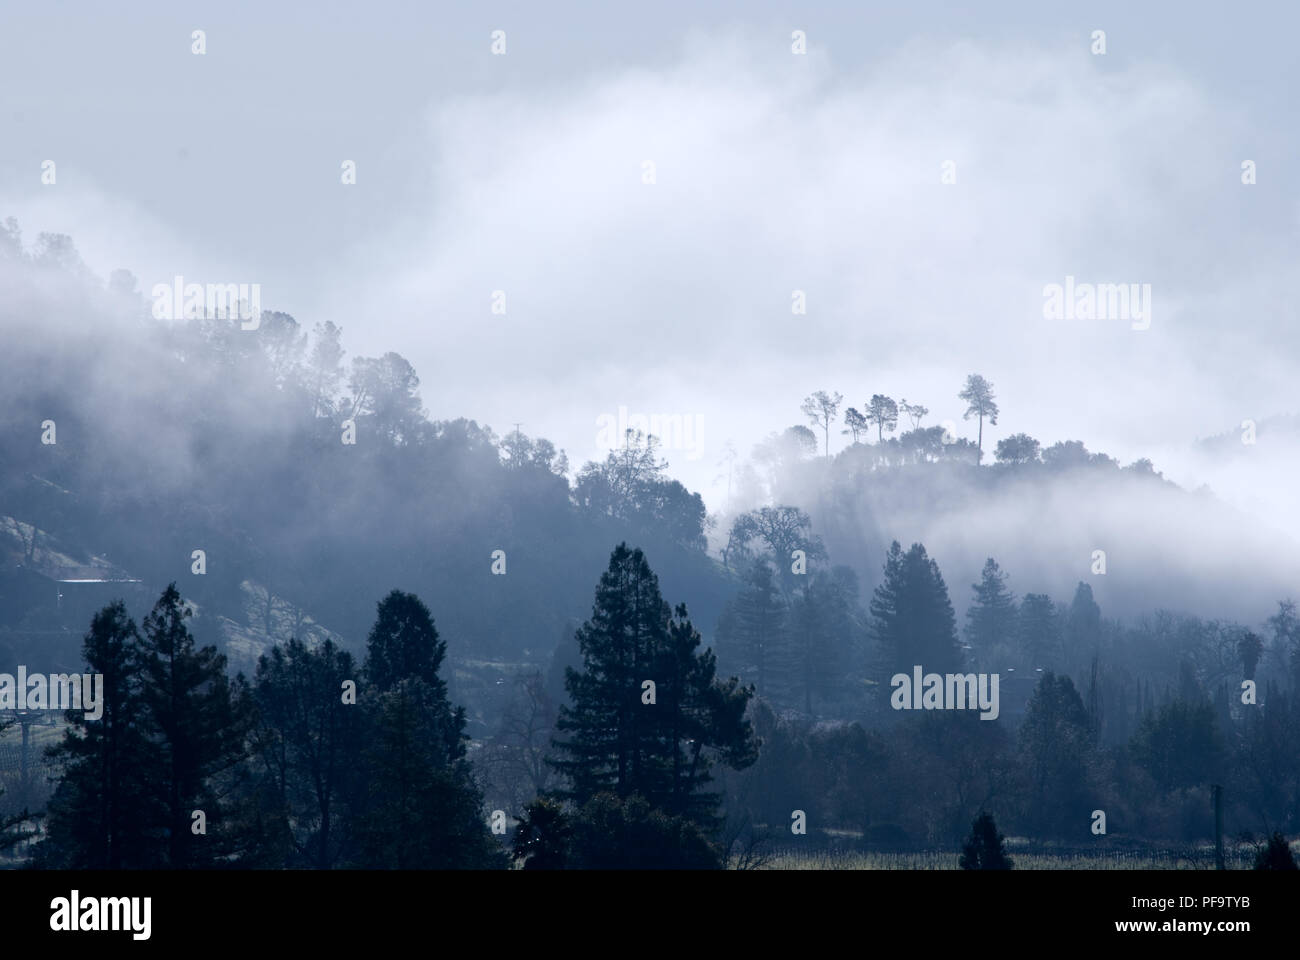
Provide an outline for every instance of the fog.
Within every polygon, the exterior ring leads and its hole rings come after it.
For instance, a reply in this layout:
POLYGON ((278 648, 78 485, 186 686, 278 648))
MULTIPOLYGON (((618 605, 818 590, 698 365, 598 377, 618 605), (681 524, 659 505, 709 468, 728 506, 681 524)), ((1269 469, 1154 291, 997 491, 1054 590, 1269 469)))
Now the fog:
MULTIPOLYGON (((808 55, 791 56, 787 30, 734 21, 655 32, 624 53, 558 65, 538 52, 528 18, 503 57, 465 52, 472 24, 457 24, 451 62, 391 91, 407 112, 368 119, 362 140, 345 138, 324 105, 349 118, 394 85, 383 70, 323 71, 318 60, 346 26, 308 25, 300 45, 309 69, 235 104, 256 78, 242 78, 233 92, 213 75, 254 57, 286 24, 214 34, 207 60, 190 56, 180 33, 168 70, 198 71, 158 103, 179 120, 117 155, 50 134, 87 76, 50 79, 57 92, 16 128, 28 159, 7 161, 0 205, 29 231, 68 232, 99 275, 125 266, 148 288, 179 274, 201 282, 261 282, 265 304, 311 322, 333 320, 353 353, 402 352, 423 376, 425 403, 435 416, 471 415, 505 433, 516 422, 564 447, 576 463, 597 454, 598 419, 620 411, 695 418, 694 448, 667 451, 674 474, 719 507, 718 459, 727 440, 744 452, 773 426, 799 422, 798 402, 813 389, 839 390, 855 405, 875 392, 917 400, 973 438, 955 394, 966 373, 978 370, 994 383, 1004 413, 988 442, 1021 429, 1045 442, 1077 438, 1124 461, 1163 454, 1190 488, 1212 475, 1180 454, 1197 439, 1294 409, 1288 390, 1297 344, 1285 286, 1296 252, 1296 207, 1279 172, 1295 132, 1279 118, 1257 57, 1249 59, 1252 95, 1238 94, 1245 52, 1223 37, 1224 59, 1213 64, 1124 18, 1111 28, 1106 56, 1091 55, 1087 30, 1074 23, 949 35, 953 28, 900 23, 885 52, 869 29, 853 44, 838 30, 810 30, 808 55), (1139 332, 1124 320, 1045 321, 1042 287, 1065 280, 1152 284, 1152 326, 1139 332), (257 146, 277 117, 314 135, 285 155, 257 146), (205 149, 204 122, 231 121, 222 142, 246 144, 234 157, 205 149), (57 186, 39 184, 39 159, 64 152, 57 186), (344 158, 357 160, 357 184, 338 183, 344 158), (1242 185, 1240 163, 1258 164, 1258 183, 1242 185), (792 291, 806 292, 807 315, 791 314, 792 291), (956 183, 940 183, 943 162, 954 162, 956 183), (493 291, 503 291, 505 314, 492 313, 493 291), (655 184, 642 183, 645 160, 655 163, 655 184), (316 108, 283 109, 292 95, 316 108)), ((96 80, 95 100, 106 107, 142 82, 126 48, 96 80)), ((1247 490, 1218 490, 1249 510, 1247 490)), ((134 44, 159 44, 157 23, 134 44)))
POLYGON ((92 719, 19 702, 0 717, 0 867, 192 869, 755 869, 770 865, 991 869, 1031 866, 1293 866, 1286 835, 1300 828, 1300 550, 1297 263, 1295 10, 1272 18, 1203 5, 912 4, 903 9, 791 8, 772 2, 622 6, 374 4, 172 6, 151 0, 120 10, 77 5, 0 13, 0 228, 0 677, 107 676, 92 719), (892 702, 891 676, 983 685, 982 720, 965 696, 892 702))

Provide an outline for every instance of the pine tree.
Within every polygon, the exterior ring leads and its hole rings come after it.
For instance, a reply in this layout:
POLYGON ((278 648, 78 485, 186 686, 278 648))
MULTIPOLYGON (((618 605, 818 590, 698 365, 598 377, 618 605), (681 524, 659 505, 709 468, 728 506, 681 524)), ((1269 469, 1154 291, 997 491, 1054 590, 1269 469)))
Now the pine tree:
POLYGON ((1069 677, 1058 677, 1049 671, 1043 674, 1030 698, 1024 719, 1018 732, 1018 760, 1024 806, 1020 822, 1040 834, 1062 836, 1075 832, 1079 821, 1070 814, 1088 794, 1089 769, 1094 743, 1089 717, 1083 701, 1069 677))
POLYGON ((790 704, 800 704, 806 713, 813 714, 814 699, 823 700, 831 695, 837 681, 844 677, 849 651, 860 628, 856 578, 848 567, 838 567, 829 572, 820 572, 807 578, 807 585, 796 594, 789 609, 781 660, 782 687, 790 704))
POLYGON ((1064 670, 1073 674, 1091 657, 1101 639, 1101 611, 1094 599, 1091 586, 1081 581, 1077 585, 1075 593, 1064 619, 1064 670))
MULTIPOLYGON (((736 677, 721 682, 716 676, 716 658, 711 650, 698 651, 702 638, 689 619, 686 605, 680 604, 669 624, 668 639, 655 670, 660 710, 653 715, 660 719, 659 738, 671 755, 671 790, 658 804, 673 815, 687 817, 709 829, 718 826, 715 815, 721 796, 705 789, 712 780, 713 752, 734 769, 743 769, 757 760, 757 743, 745 714, 753 689, 742 687, 736 677)), ((659 798, 642 794, 653 803, 659 798)))
POLYGON ((653 770, 648 769, 653 729, 642 698, 642 682, 650 679, 657 653, 665 647, 670 610, 660 595, 658 582, 640 550, 632 550, 624 543, 616 548, 597 588, 592 617, 576 632, 584 664, 581 672, 566 667, 565 685, 573 707, 561 706, 556 730, 571 736, 555 744, 562 755, 552 764, 572 785, 558 794, 581 805, 597 793, 612 792, 623 798, 638 790, 660 796, 664 791, 653 770))
POLYGON ((1060 645, 1059 634, 1059 623, 1054 604, 1047 594, 1025 594, 1019 608, 1016 625, 1019 653, 1022 665, 1032 671, 1039 668, 1049 668, 1056 665, 1056 655, 1060 645))
POLYGON ((465 710, 451 705, 440 671, 446 652, 446 643, 440 640, 427 607, 416 596, 394 590, 378 606, 377 620, 370 633, 363 672, 367 682, 364 696, 367 743, 360 763, 370 790, 355 821, 358 851, 355 865, 370 868, 427 869, 484 868, 504 865, 504 855, 492 837, 483 814, 482 799, 466 757, 465 710))
POLYGON ((446 686, 438 674, 446 651, 434 625, 429 609, 416 595, 394 590, 377 605, 377 617, 367 640, 366 676, 369 682, 380 692, 391 690, 401 681, 410 678, 422 680, 438 695, 445 697, 446 686))
POLYGON ((160 837, 160 863, 174 869, 212 865, 224 851, 209 835, 220 825, 223 807, 215 781, 218 776, 230 772, 242 759, 251 712, 246 693, 231 684, 225 672, 226 660, 212 645, 199 649, 184 622, 192 613, 172 582, 145 619, 136 662, 140 682, 141 726, 156 762, 147 772, 150 810, 160 837), (196 811, 202 811, 208 834, 196 833, 196 811))
POLYGON ((566 669, 566 685, 572 706, 562 706, 556 728, 567 738, 554 740, 558 756, 549 761, 569 782, 557 795, 581 806, 602 792, 624 799, 637 793, 648 803, 707 823, 717 799, 701 791, 709 779, 710 752, 737 769, 754 761, 756 746, 744 711, 753 689, 741 687, 736 679, 719 683, 712 651, 696 652, 701 639, 680 605, 674 618, 660 594, 657 580, 642 552, 623 543, 615 549, 597 588, 592 617, 577 631, 584 669, 566 669))
POLYGON ((990 813, 982 812, 972 823, 972 830, 963 847, 963 852, 959 859, 959 867, 966 870, 1011 870, 1014 865, 1013 860, 1006 855, 1003 836, 999 833, 993 817, 990 813))
MULTIPOLYGON (((447 728, 449 710, 435 706, 429 685, 410 677, 383 693, 367 688, 369 739, 361 762, 370 793, 355 826, 357 851, 355 866, 374 869, 474 869, 505 865, 503 854, 489 832, 480 797, 465 751, 462 731, 453 757, 449 758, 440 733, 447 728)), ((463 712, 458 710, 450 716, 460 716, 463 732, 463 712)))
POLYGON ((873 634, 881 649, 883 673, 887 676, 897 672, 910 672, 915 665, 922 665, 927 672, 959 672, 964 660, 957 641, 955 617, 946 586, 936 563, 928 557, 923 545, 916 543, 904 554, 898 541, 894 541, 887 555, 882 583, 876 588, 870 607, 873 634))
POLYGON ((266 789, 280 814, 278 834, 293 848, 286 864, 328 869, 347 853, 351 809, 355 799, 361 750, 362 710, 356 703, 344 703, 344 682, 361 680, 352 656, 329 640, 312 650, 295 638, 263 655, 258 662, 254 691, 258 717, 252 741, 266 789))
POLYGON ((116 601, 96 613, 82 644, 87 673, 102 675, 101 715, 97 721, 88 719, 84 710, 67 712, 68 726, 62 742, 50 750, 51 758, 62 762, 62 774, 50 802, 47 818, 47 835, 36 858, 43 867, 105 869, 139 868, 153 865, 146 841, 148 813, 152 807, 142 779, 149 771, 154 758, 143 735, 139 679, 134 669, 139 633, 121 601, 116 601))
POLYGON ((992 557, 986 559, 980 582, 972 585, 975 599, 967 611, 966 638, 977 657, 987 658, 996 651, 1008 648, 1015 632, 1017 611, 1014 597, 1005 584, 1006 576, 992 557))
POLYGON ((720 654, 725 643, 728 662, 737 668, 737 672, 743 679, 754 682, 757 696, 771 696, 773 675, 784 648, 786 606, 783 595, 770 565, 761 559, 754 562, 746 577, 746 587, 729 606, 727 624, 720 623, 718 631, 720 654))

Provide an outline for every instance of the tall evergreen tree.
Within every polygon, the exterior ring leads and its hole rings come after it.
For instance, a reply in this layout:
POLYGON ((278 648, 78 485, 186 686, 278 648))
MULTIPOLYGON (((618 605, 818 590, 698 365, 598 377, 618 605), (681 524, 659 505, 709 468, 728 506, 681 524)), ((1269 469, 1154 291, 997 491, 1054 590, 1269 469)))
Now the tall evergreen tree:
POLYGON ((746 576, 746 587, 730 602, 725 620, 718 625, 719 652, 744 680, 754 682, 757 696, 772 696, 771 683, 784 650, 786 604, 770 565, 761 559, 754 562, 746 576))
POLYGON ((584 663, 581 672, 566 667, 565 686, 573 705, 561 707, 556 729, 569 737, 556 743, 561 755, 553 764, 572 784, 559 795, 580 805, 598 793, 610 791, 623 798, 637 791, 663 795, 648 767, 654 729, 642 699, 642 682, 651 678, 657 653, 665 647, 670 611, 660 594, 657 580, 640 549, 632 550, 624 543, 616 548, 597 588, 592 617, 576 632, 584 663))
POLYGON ((354 826, 357 836, 357 867, 412 869, 485 868, 504 865, 504 855, 489 832, 482 808, 482 799, 466 756, 465 710, 451 705, 439 672, 446 653, 446 643, 440 640, 427 607, 416 596, 394 590, 379 604, 377 620, 370 634, 364 671, 367 684, 364 695, 367 744, 362 755, 362 769, 370 787, 354 826))
POLYGON ((68 726, 61 743, 50 749, 51 758, 62 764, 62 774, 49 805, 46 836, 36 859, 46 867, 101 869, 139 868, 153 865, 147 846, 147 815, 152 806, 143 781, 154 759, 141 729, 142 712, 135 661, 139 632, 119 599, 96 613, 82 644, 87 673, 103 675, 101 715, 97 721, 88 719, 84 710, 66 712, 68 726))
POLYGON ((1059 624, 1054 604, 1048 595, 1031 593, 1025 595, 1019 607, 1016 627, 1019 656, 1023 665, 1030 670, 1056 665, 1060 645, 1059 624))
POLYGON ((1040 835, 1063 836, 1081 833, 1080 820, 1073 814, 1086 799, 1090 761, 1094 745, 1090 718, 1080 695, 1069 677, 1058 677, 1049 671, 1043 674, 1030 698, 1025 717, 1018 732, 1019 762, 1023 803, 1021 822, 1030 830, 1040 835))
POLYGON ((782 687, 790 704, 800 703, 807 714, 813 714, 814 698, 823 699, 831 695, 837 681, 843 678, 849 654, 860 627, 856 577, 848 567, 837 567, 830 571, 808 576, 806 586, 795 595, 787 616, 786 640, 780 662, 782 687))
MULTIPOLYGON (((673 815, 684 816, 705 827, 717 827, 715 813, 721 796, 706 789, 712 778, 713 755, 717 755, 726 765, 739 771, 757 760, 757 743, 745 714, 754 689, 743 687, 735 676, 723 682, 716 677, 716 659, 711 649, 699 650, 701 636, 689 619, 686 605, 679 604, 669 625, 667 643, 656 664, 657 703, 661 742, 671 754, 671 790, 658 804, 673 815)), ((659 798, 643 794, 652 803, 659 798)))
POLYGON ((1102 636, 1101 611, 1094 599, 1091 586, 1081 580, 1077 585, 1073 599, 1064 617, 1064 669, 1071 673, 1082 668, 1096 650, 1102 636))
POLYGON ((427 606, 414 594, 393 590, 377 606, 377 617, 367 639, 366 672, 367 681, 380 692, 391 690, 401 681, 409 678, 418 679, 428 684, 437 696, 445 698, 446 686, 439 673, 446 651, 445 643, 440 639, 427 606))
POLYGON ((979 582, 972 585, 974 599, 967 611, 966 638, 977 656, 988 657, 996 650, 1009 649, 1015 632, 1017 610, 1014 597, 1005 584, 1006 576, 992 557, 986 560, 979 582))
POLYGON ((144 621, 137 663, 140 683, 141 727, 155 753, 157 766, 149 771, 147 782, 162 838, 161 863, 173 869, 212 865, 224 851, 217 842, 223 807, 215 781, 241 761, 251 712, 246 693, 230 682, 226 674, 226 658, 212 646, 198 648, 185 623, 192 613, 172 582, 144 621), (202 811, 208 833, 198 833, 195 811, 202 811))
POLYGON ((659 593, 658 581, 641 551, 623 543, 614 550, 597 588, 592 617, 577 631, 584 669, 566 669, 566 686, 572 705, 562 707, 556 729, 565 737, 554 742, 558 757, 550 761, 570 784, 557 794, 581 806, 602 792, 626 799, 636 793, 653 806, 706 821, 717 800, 699 794, 709 778, 710 752, 733 768, 753 763, 755 746, 752 730, 743 715, 752 689, 740 687, 738 680, 718 681, 712 651, 697 652, 700 638, 680 605, 674 617, 659 593))
POLYGON ((381 693, 370 687, 366 694, 374 700, 367 710, 369 739, 361 761, 370 792, 355 826, 357 851, 353 865, 373 869, 477 869, 504 866, 504 855, 489 832, 480 795, 464 752, 463 733, 453 756, 449 758, 440 734, 447 726, 448 710, 433 707, 430 686, 412 677, 381 693))
POLYGON ((268 790, 280 815, 281 834, 293 846, 289 864, 328 869, 347 854, 362 742, 362 707, 344 701, 344 683, 360 681, 353 657, 328 639, 314 650, 295 638, 259 658, 254 688, 258 719, 251 741, 268 790))
POLYGON ((887 555, 882 583, 876 588, 870 607, 873 635, 880 647, 883 660, 881 667, 886 676, 899 672, 910 673, 914 665, 922 665, 927 672, 957 672, 965 661, 957 641, 955 617, 945 582, 935 561, 928 557, 923 545, 916 543, 905 553, 898 542, 894 540, 887 555))

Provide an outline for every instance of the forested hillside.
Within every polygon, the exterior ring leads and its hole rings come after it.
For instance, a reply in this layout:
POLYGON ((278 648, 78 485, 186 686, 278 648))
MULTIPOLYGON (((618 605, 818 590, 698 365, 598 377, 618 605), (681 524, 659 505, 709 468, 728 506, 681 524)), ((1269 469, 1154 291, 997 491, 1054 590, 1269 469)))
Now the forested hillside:
MULTIPOLYGON (((859 410, 822 391, 803 402, 804 424, 778 429, 747 458, 729 458, 726 510, 709 516, 702 498, 673 479, 655 438, 632 433, 603 461, 574 465, 546 439, 475 423, 473 395, 448 395, 399 355, 348 356, 345 329, 267 310, 253 329, 232 316, 156 319, 136 277, 90 275, 67 237, 44 235, 26 245, 12 219, 0 235, 0 661, 78 672, 90 658, 141 666, 139 698, 157 695, 168 644, 183 646, 201 675, 224 691, 192 733, 218 743, 187 775, 205 791, 234 791, 221 856, 256 864, 411 866, 445 844, 436 832, 403 849, 403 798, 362 799, 355 781, 338 781, 348 843, 294 777, 320 771, 275 769, 267 757, 302 733, 301 719, 276 713, 293 688, 325 698, 357 678, 369 705, 337 749, 382 782, 436 769, 418 795, 460 825, 459 866, 506 862, 472 820, 499 809, 510 819, 517 859, 540 865, 635 866, 617 836, 644 853, 670 834, 675 855, 655 865, 715 865, 785 830, 797 810, 823 839, 838 830, 885 847, 955 845, 986 806, 1025 837, 1085 840, 1093 809, 1108 809, 1121 834, 1189 840, 1206 835, 1205 784, 1232 783, 1232 820, 1244 831, 1300 827, 1300 627, 1288 595, 1300 579, 1296 544, 1233 513, 1207 492, 1184 492, 1143 459, 1126 467, 1076 441, 1013 436, 986 450, 982 424, 998 414, 991 383, 974 374, 958 394, 980 425, 976 442, 924 422, 927 408, 875 394, 859 410), (890 679, 913 668, 1001 675, 1001 704, 987 724, 972 714, 900 715, 890 679), (647 727, 631 692, 653 677, 666 706, 647 727), (435 738, 429 755, 390 754, 412 733, 435 738), (280 828, 259 818, 280 803, 280 828), (627 663, 616 638, 636 637, 627 663)), ((78 845, 76 771, 100 750, 93 732, 70 737, 41 767, 61 784, 53 795, 28 776, 5 804, 51 805, 48 863, 100 862, 78 845)), ((142 841, 113 863, 213 864, 218 854, 142 841)), ((158 706, 144 709, 140 757, 177 735, 158 706)), ((176 805, 155 814, 174 833, 186 812, 176 805)))

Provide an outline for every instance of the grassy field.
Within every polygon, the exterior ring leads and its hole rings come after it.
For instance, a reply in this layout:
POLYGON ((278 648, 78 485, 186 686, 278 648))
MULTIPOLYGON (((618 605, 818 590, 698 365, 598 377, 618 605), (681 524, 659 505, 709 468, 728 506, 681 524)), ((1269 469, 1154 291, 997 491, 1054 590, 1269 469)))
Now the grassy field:
MULTIPOLYGON (((1179 849, 1115 849, 1104 851, 1031 849, 1011 840, 1006 847, 1016 869, 1031 870, 1213 870, 1215 866, 1213 846, 1179 849)), ((812 850, 785 848, 773 851, 762 869, 790 870, 958 870, 959 850, 893 853, 830 849, 812 850)), ((1250 845, 1231 845, 1225 848, 1225 864, 1228 869, 1251 869, 1256 850, 1250 845)))

